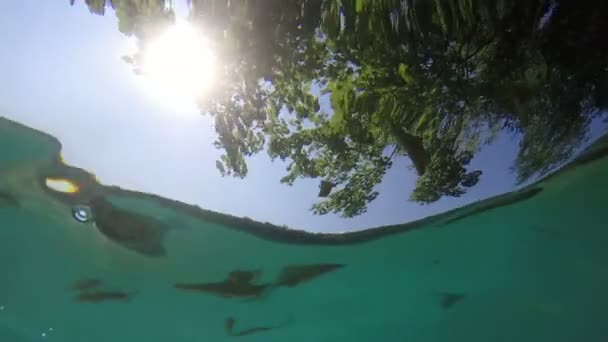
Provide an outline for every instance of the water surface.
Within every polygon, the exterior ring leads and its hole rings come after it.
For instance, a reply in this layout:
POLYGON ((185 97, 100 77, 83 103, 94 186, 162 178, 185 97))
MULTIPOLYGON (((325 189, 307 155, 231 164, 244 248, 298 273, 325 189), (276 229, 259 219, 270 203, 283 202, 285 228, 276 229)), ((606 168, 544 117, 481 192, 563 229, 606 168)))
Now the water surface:
POLYGON ((608 165, 606 141, 597 142, 582 158, 549 179, 518 191, 419 222, 340 235, 306 233, 218 214, 156 196, 101 185, 86 171, 61 164, 57 139, 2 118, 0 122, 1 160, 1 259, 4 280, 0 285, 0 333, 6 341, 37 341, 45 338, 63 341, 125 341, 132 340, 167 341, 230 340, 241 334, 244 340, 275 341, 346 340, 357 341, 384 340, 451 341, 524 340, 545 341, 600 340, 607 338, 601 322, 606 315, 608 277, 604 204, 608 165), (47 178, 67 180, 80 188, 77 193, 59 193, 45 186, 47 178), (98 215, 81 224, 73 212, 82 206, 98 215))

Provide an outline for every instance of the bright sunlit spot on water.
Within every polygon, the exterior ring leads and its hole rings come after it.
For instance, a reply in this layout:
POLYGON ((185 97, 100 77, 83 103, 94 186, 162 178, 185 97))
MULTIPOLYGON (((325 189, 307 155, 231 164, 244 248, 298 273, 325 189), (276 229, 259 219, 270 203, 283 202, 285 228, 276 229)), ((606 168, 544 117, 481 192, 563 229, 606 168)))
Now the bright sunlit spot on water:
POLYGON ((192 107, 197 97, 204 96, 205 92, 213 84, 216 65, 216 58, 211 50, 210 42, 204 38, 202 34, 186 21, 178 21, 175 25, 166 30, 163 34, 148 44, 143 53, 141 83, 148 93, 157 100, 174 107, 192 107))

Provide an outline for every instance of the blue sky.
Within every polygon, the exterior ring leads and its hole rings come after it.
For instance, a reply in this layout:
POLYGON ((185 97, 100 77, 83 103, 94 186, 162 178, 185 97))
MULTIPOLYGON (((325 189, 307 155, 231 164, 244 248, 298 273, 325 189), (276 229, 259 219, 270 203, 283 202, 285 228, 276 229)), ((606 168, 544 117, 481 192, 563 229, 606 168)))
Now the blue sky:
POLYGON ((62 140, 66 162, 96 173, 103 183, 155 193, 200 206, 207 209, 313 231, 338 232, 410 221, 510 190, 514 187, 514 175, 508 172, 517 150, 517 140, 502 135, 494 145, 483 150, 473 161, 472 167, 483 167, 484 174, 478 185, 462 198, 447 198, 431 205, 420 205, 406 201, 415 184, 415 175, 407 168, 410 163, 407 159, 398 160, 378 188, 380 195, 370 206, 367 213, 354 219, 345 219, 335 215, 315 216, 308 209, 317 199, 318 181, 300 180, 292 187, 278 183, 286 167, 281 162, 271 162, 265 152, 249 160, 250 175, 244 180, 221 177, 215 167, 215 161, 220 153, 212 145, 214 134, 211 119, 198 114, 194 105, 185 103, 177 107, 163 102, 143 89, 141 82, 121 59, 122 55, 134 51, 134 41, 119 33, 113 12, 103 17, 91 15, 83 4, 72 7, 65 1, 20 0, 7 2, 0 13, 0 77, 0 115, 50 133, 62 140))

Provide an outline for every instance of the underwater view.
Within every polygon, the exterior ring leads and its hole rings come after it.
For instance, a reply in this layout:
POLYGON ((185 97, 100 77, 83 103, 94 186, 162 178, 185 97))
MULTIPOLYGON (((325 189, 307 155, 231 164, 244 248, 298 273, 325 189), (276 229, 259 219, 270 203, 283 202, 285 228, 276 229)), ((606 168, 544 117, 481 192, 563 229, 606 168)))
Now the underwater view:
POLYGON ((0 90, 0 342, 59 341, 115 342, 124 341, 461 341, 608 342, 608 213, 608 2, 552 0, 259 0, 94 0, 46 1, 24 0, 6 4, 0 16, 0 74, 5 78, 0 90))

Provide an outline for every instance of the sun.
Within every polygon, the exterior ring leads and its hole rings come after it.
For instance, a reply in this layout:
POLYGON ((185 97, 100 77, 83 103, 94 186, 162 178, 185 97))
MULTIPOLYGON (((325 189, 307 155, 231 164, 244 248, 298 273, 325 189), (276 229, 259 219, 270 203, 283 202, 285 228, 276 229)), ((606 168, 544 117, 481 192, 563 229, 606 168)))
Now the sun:
POLYGON ((200 96, 204 95, 205 91, 211 87, 214 79, 216 68, 216 57, 213 53, 211 45, 196 28, 186 21, 178 21, 145 47, 142 57, 141 70, 145 87, 156 97, 170 102, 181 101, 193 101, 200 96))

